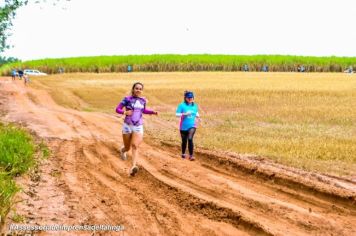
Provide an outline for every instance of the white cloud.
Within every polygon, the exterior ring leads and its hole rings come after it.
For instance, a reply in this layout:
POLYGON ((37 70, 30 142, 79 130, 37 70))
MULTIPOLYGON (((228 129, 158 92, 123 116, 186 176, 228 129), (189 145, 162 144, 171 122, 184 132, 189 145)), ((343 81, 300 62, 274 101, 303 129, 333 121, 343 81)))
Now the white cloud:
POLYGON ((132 0, 128 1, 116 0, 73 0, 60 2, 56 7, 49 4, 31 4, 19 10, 12 31, 13 35, 9 41, 15 47, 5 53, 25 60, 52 57, 67 57, 91 55, 113 55, 171 53, 179 54, 198 53, 223 54, 281 54, 327 56, 333 55, 342 56, 356 56, 356 32, 352 26, 356 19, 354 12, 356 8, 356 0, 346 0, 238 0, 132 0))

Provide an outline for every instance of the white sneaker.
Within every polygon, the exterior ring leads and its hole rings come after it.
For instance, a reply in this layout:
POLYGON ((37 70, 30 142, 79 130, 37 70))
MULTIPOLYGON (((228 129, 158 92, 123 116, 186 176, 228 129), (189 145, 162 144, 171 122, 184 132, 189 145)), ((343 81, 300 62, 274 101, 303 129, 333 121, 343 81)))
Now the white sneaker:
POLYGON ((122 147, 120 150, 120 155, 122 160, 127 160, 127 156, 126 152, 122 151, 126 148, 122 147))
POLYGON ((130 170, 130 174, 131 176, 135 176, 138 171, 138 167, 136 166, 132 167, 132 169, 130 170))

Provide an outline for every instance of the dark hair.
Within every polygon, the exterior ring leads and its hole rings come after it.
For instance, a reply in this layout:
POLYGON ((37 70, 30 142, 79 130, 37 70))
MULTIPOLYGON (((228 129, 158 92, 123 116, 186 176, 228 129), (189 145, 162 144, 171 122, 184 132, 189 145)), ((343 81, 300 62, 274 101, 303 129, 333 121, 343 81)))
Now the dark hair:
POLYGON ((144 87, 144 86, 141 82, 137 82, 135 83, 134 83, 132 87, 131 94, 134 95, 134 89, 136 85, 141 85, 142 87, 142 91, 144 87))

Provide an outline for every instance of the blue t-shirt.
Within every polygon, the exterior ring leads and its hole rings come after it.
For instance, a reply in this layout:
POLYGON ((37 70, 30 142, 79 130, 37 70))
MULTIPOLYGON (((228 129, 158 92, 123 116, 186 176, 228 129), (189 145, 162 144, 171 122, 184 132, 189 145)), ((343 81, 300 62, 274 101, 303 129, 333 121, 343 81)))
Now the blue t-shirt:
POLYGON ((192 114, 185 116, 181 116, 180 125, 180 130, 186 131, 193 127, 196 127, 195 119, 198 114, 198 107, 194 102, 194 106, 193 104, 189 105, 184 102, 182 102, 182 103, 178 105, 176 112, 177 113, 184 113, 189 112, 192 114))

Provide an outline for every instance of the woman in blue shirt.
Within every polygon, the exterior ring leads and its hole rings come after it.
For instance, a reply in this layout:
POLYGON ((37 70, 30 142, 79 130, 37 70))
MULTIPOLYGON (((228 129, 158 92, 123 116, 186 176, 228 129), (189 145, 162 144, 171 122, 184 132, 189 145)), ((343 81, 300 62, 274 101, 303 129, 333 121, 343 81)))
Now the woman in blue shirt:
POLYGON ((193 151, 194 147, 193 140, 194 135, 197 127, 196 118, 200 121, 200 119, 198 111, 198 107, 196 103, 194 103, 194 93, 190 91, 184 91, 184 102, 180 103, 177 108, 176 112, 176 116, 180 118, 180 131, 182 142, 181 148, 182 152, 181 158, 185 159, 186 157, 185 151, 188 143, 189 160, 194 161, 193 151))

